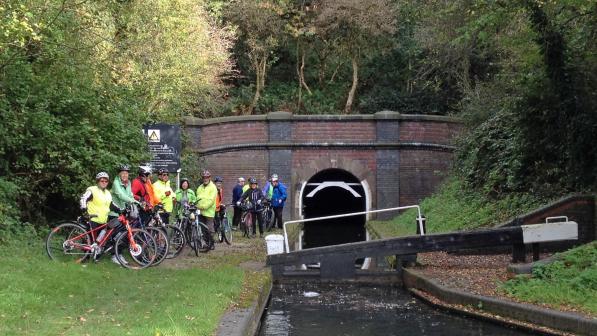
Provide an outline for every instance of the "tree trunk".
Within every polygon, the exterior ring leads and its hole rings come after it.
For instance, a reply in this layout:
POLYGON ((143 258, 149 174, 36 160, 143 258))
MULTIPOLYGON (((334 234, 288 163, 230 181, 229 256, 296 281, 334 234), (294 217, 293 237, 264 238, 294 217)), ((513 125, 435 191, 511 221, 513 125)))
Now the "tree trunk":
POLYGON ((358 64, 356 56, 353 55, 352 59, 351 59, 353 71, 353 77, 351 89, 350 89, 346 103, 344 111, 345 114, 350 114, 352 111, 352 106, 358 83, 358 64))
POLYGON ((300 41, 297 40, 296 59, 296 68, 298 79, 298 95, 297 110, 299 110, 300 111, 302 103, 302 85, 301 78, 299 61, 300 49, 300 41))
POLYGON ((267 56, 263 56, 255 59, 254 63, 256 82, 255 94, 252 102, 247 111, 248 116, 252 114, 257 104, 260 97, 260 94, 265 85, 265 76, 267 61, 267 56))

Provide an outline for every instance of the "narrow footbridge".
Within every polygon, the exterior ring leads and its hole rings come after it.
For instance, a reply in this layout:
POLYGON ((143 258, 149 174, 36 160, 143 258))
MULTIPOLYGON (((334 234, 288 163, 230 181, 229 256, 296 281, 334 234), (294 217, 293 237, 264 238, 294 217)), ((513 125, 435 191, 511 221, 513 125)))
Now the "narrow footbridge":
POLYGON ((418 253, 436 251, 453 251, 493 247, 512 247, 514 262, 524 261, 525 255, 525 244, 532 244, 534 250, 538 250, 538 244, 544 242, 578 239, 578 224, 565 218, 563 222, 536 224, 485 230, 393 238, 336 245, 300 250, 287 253, 269 255, 266 262, 271 268, 274 281, 308 278, 314 278, 324 281, 349 280, 364 280, 368 281, 400 279, 401 262, 418 253), (396 269, 363 269, 355 267, 355 262, 360 259, 369 258, 379 259, 390 256, 396 256, 396 269), (318 264, 319 269, 308 269, 306 265, 318 264))

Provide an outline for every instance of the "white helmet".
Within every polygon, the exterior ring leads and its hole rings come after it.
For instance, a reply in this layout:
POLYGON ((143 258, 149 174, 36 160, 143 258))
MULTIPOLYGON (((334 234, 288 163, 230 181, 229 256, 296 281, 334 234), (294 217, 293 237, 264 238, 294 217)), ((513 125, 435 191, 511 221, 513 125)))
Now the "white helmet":
POLYGON ((96 181, 102 179, 100 178, 105 178, 109 180, 109 176, 108 173, 104 172, 99 172, 96 176, 96 181))
POLYGON ((139 175, 151 174, 151 167, 146 165, 140 165, 138 171, 139 175))

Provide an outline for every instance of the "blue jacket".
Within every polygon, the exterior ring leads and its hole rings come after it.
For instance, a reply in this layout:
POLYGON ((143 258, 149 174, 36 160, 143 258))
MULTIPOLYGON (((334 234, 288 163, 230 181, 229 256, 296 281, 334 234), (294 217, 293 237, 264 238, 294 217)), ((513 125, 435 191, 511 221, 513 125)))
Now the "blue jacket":
POLYGON ((243 187, 238 184, 237 183, 233 189, 232 196, 232 204, 234 204, 235 205, 237 201, 239 201, 243 193, 243 187))
POLYGON ((278 186, 274 187, 273 186, 272 203, 272 207, 276 208, 280 207, 284 207, 285 202, 287 198, 287 188, 283 183, 279 182, 278 181, 278 186))

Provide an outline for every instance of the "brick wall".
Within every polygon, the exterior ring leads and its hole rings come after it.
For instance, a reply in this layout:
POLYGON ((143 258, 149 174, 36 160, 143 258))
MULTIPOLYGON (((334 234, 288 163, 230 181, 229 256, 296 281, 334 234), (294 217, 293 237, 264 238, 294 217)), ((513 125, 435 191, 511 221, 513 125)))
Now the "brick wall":
POLYGON ((224 195, 224 199, 226 203, 230 203, 232 196, 232 190, 236 183, 238 177, 243 176, 247 181, 249 177, 254 177, 258 179, 260 186, 263 186, 266 180, 268 163, 267 151, 251 150, 246 151, 240 151, 214 154, 206 157, 206 165, 212 174, 212 177, 217 175, 223 177, 224 181, 223 185, 224 195))
POLYGON ((254 143, 260 143, 264 141, 264 139, 268 139, 267 124, 261 121, 252 121, 248 122, 242 122, 220 123, 201 127, 201 137, 200 148, 206 148, 227 145, 254 143))
POLYGON ((520 216, 511 221, 499 226, 509 226, 525 224, 534 224, 545 223, 545 218, 559 216, 567 216, 570 221, 574 221, 578 223, 578 229, 579 237, 578 241, 561 243, 559 242, 544 244, 541 245, 547 247, 551 246, 555 249, 562 249, 558 247, 569 247, 581 243, 587 243, 597 239, 597 232, 595 220, 595 195, 571 195, 546 206, 526 214, 520 216))
POLYGON ((400 124, 400 140, 405 141, 422 142, 426 142, 442 144, 450 144, 456 132, 453 124, 441 122, 405 121, 400 124))
POLYGON ((292 141, 297 142, 324 141, 366 142, 375 140, 375 122, 366 120, 364 121, 302 121, 294 123, 292 133, 292 141))
POLYGON ((400 178, 400 197, 399 202, 401 206, 419 204, 422 199, 434 192, 443 179, 449 172, 452 160, 452 154, 448 152, 413 150, 400 150, 399 174, 400 178))

